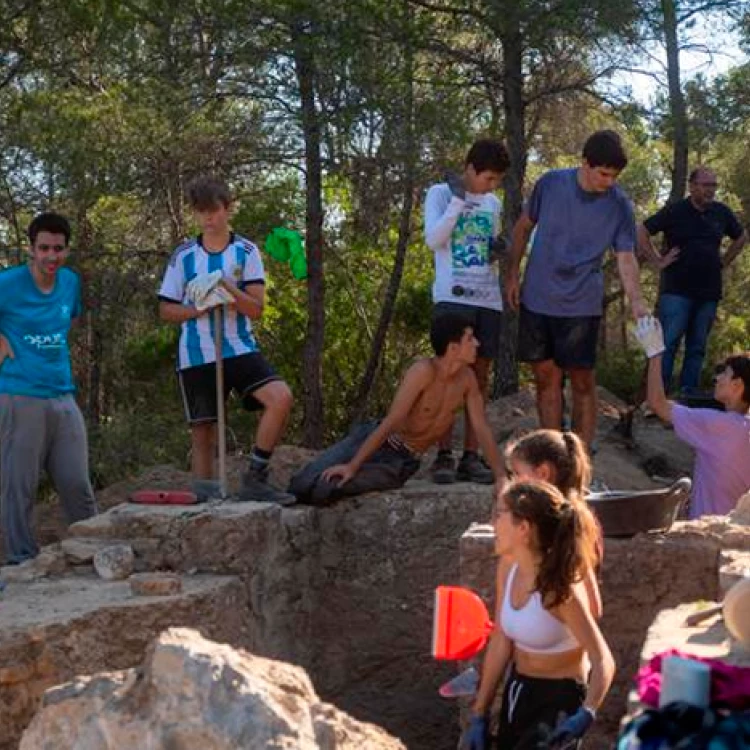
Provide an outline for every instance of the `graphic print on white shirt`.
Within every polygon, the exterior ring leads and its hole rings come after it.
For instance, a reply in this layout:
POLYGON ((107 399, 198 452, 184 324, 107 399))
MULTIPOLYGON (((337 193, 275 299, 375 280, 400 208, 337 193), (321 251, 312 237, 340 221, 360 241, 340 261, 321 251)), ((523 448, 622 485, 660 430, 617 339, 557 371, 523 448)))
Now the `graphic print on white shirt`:
POLYGON ((502 311, 502 301, 497 264, 490 263, 490 244, 499 231, 501 206, 499 199, 493 194, 476 195, 468 194, 465 203, 453 199, 450 190, 445 184, 434 185, 428 192, 425 207, 425 230, 427 242, 434 252, 435 262, 435 281, 433 287, 433 302, 452 302, 502 311))
MULTIPOLYGON (((264 270, 259 250, 252 242, 240 236, 233 234, 227 247, 220 253, 206 252, 198 238, 189 241, 177 248, 173 254, 165 272, 159 294, 159 299, 188 305, 185 295, 187 284, 197 276, 221 269, 224 277, 233 280, 240 288, 255 283, 264 283, 264 270)), ((204 315, 182 323, 178 351, 178 370, 215 362, 214 335, 214 317, 210 310, 204 315)), ((249 317, 238 312, 235 306, 224 306, 222 325, 222 353, 224 359, 258 351, 257 342, 253 334, 251 321, 249 317)))

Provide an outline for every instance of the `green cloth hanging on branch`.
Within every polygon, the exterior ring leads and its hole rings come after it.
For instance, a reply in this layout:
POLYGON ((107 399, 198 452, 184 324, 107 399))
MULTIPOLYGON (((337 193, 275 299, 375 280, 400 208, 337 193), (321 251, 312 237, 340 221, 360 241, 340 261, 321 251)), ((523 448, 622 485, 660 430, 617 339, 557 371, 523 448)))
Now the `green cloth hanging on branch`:
POLYGON ((288 264, 294 278, 300 280, 307 279, 307 264, 305 251, 301 235, 297 231, 278 226, 270 232, 265 241, 265 251, 274 259, 288 264))

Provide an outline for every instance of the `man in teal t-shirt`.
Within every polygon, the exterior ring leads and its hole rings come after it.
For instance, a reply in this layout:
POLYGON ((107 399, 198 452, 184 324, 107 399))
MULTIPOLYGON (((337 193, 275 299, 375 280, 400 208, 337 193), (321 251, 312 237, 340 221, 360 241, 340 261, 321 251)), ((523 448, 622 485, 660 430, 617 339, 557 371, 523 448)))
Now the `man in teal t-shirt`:
POLYGON ((75 400, 68 342, 68 335, 72 322, 81 312, 79 275, 63 266, 69 253, 70 225, 63 216, 45 212, 33 219, 28 231, 31 246, 29 263, 0 272, 0 523, 3 533, 4 548, 8 563, 16 564, 35 557, 39 550, 34 537, 32 523, 33 507, 42 468, 46 469, 59 495, 69 522, 85 519, 96 513, 96 504, 88 473, 88 447, 84 420, 75 400))

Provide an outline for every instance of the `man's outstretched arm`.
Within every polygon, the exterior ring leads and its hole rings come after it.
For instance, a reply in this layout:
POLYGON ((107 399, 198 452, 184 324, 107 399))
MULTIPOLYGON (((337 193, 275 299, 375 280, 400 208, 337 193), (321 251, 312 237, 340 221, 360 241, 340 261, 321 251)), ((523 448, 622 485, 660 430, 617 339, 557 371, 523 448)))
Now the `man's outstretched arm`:
POLYGON ((643 299, 640 284, 640 269, 634 252, 621 251, 616 253, 618 271, 625 293, 628 298, 634 318, 638 319, 644 316, 648 315, 648 309, 643 299))
POLYGON ((652 315, 639 319, 636 329, 636 337, 649 359, 648 363, 647 384, 647 402, 655 414, 665 421, 672 422, 673 402, 667 399, 662 378, 662 361, 665 348, 661 323, 652 315))
POLYGON ((396 430, 403 424, 417 399, 431 381, 432 375, 431 365, 426 360, 415 364, 408 370, 400 384, 387 415, 381 422, 376 430, 366 439, 350 462, 333 466, 325 470, 321 476, 328 481, 338 478, 342 485, 354 477, 361 467, 382 445, 390 433, 396 430))
POLYGON ((506 298, 511 309, 516 310, 520 309, 520 265, 527 248, 530 237, 536 223, 524 211, 513 226, 511 245, 505 287, 506 298))
POLYGON ((662 376, 662 354, 659 354, 649 359, 648 366, 647 393, 647 401, 650 407, 655 414, 665 421, 672 422, 672 412, 673 402, 667 398, 664 388, 662 376))

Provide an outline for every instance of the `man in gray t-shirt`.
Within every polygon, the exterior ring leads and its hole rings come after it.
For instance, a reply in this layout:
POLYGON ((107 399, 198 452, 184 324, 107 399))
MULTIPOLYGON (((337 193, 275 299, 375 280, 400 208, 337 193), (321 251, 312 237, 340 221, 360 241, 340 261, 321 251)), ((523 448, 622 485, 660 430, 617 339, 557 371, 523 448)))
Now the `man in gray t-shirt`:
POLYGON ((519 311, 519 359, 531 363, 537 391, 537 406, 541 427, 559 429, 562 421, 562 381, 564 371, 570 375, 573 397, 573 427, 589 447, 593 441, 596 425, 596 394, 594 369, 599 325, 602 313, 604 286, 602 263, 605 252, 611 248, 616 252, 618 271, 635 317, 648 314, 640 292, 638 265, 634 253, 636 241, 635 220, 629 198, 615 182, 628 162, 618 134, 605 129, 591 135, 584 146, 582 164, 578 168, 549 171, 540 178, 513 231, 510 265, 507 275, 506 292, 509 305, 519 311), (522 286, 520 282, 520 264, 533 229, 536 229, 522 286))

